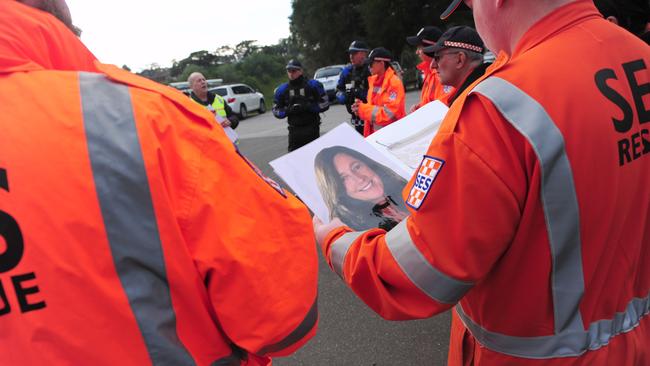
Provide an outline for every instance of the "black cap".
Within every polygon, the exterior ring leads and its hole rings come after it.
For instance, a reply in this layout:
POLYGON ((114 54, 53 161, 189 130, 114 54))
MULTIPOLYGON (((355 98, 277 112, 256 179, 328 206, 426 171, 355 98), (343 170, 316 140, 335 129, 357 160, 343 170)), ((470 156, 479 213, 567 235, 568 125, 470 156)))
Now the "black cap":
POLYGON ((369 54, 365 61, 365 64, 370 64, 374 61, 376 60, 378 61, 391 62, 393 58, 392 53, 385 48, 381 47, 380 47, 373 49, 369 54))
POLYGON ((294 69, 302 69, 302 65, 298 60, 292 59, 287 63, 286 68, 287 70, 294 69))
POLYGON ((412 46, 416 46, 421 45, 426 47, 427 46, 434 45, 439 38, 442 34, 442 31, 438 27, 432 26, 426 26, 421 28, 417 35, 408 37, 406 38, 406 42, 412 46))
POLYGON ((357 52, 361 51, 362 52, 369 52, 369 48, 365 42, 357 40, 354 40, 350 45, 348 49, 348 53, 357 52))
POLYGON ((459 6, 462 2, 462 0, 454 0, 442 14, 441 13, 440 19, 444 20, 450 16, 459 6))
POLYGON ((466 26, 458 26, 448 29, 439 39, 435 45, 423 48, 423 52, 427 55, 431 57, 440 50, 446 48, 454 48, 463 49, 479 53, 484 53, 485 47, 483 42, 477 31, 470 27, 466 26))

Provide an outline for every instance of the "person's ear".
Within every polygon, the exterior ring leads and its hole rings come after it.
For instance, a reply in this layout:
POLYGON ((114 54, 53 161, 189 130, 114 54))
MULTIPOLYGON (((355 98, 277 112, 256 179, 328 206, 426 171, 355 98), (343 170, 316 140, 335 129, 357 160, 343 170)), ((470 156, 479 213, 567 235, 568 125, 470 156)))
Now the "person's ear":
POLYGON ((457 63, 456 68, 459 69, 463 67, 466 64, 467 60, 467 55, 463 52, 459 52, 458 55, 457 63))

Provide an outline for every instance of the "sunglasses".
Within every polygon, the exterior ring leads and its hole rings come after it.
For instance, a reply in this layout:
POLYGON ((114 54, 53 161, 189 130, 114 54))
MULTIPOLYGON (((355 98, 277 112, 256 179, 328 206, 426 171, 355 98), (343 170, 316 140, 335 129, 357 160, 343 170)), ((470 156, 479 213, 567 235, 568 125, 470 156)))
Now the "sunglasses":
POLYGON ((436 62, 440 62, 439 61, 443 56, 451 54, 457 54, 462 52, 460 51, 451 51, 453 52, 437 53, 433 56, 433 58, 436 62))

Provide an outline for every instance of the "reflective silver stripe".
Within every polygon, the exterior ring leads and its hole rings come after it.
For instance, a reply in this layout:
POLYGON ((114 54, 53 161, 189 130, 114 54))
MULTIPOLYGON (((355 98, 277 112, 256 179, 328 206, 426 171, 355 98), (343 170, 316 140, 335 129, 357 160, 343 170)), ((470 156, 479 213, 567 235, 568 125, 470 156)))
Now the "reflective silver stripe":
POLYGON ((329 104, 329 98, 327 94, 325 94, 321 99, 321 103, 318 104, 321 110, 326 108, 329 104))
POLYGON ((395 114, 387 107, 385 106, 384 105, 383 110, 388 117, 389 118, 392 120, 396 119, 395 118, 395 114))
POLYGON ((563 135, 541 104, 512 84, 500 78, 490 77, 476 86, 470 93, 478 93, 488 98, 501 113, 528 141, 534 150, 542 169, 541 182, 541 199, 544 211, 552 260, 552 270, 551 277, 554 307, 555 335, 565 331, 582 331, 583 325, 579 305, 584 292, 578 205, 570 163, 566 154, 563 135))
POLYGON ((374 125, 375 124, 377 115, 379 110, 379 108, 375 106, 372 111, 371 117, 371 121, 374 125))
POLYGON ((172 304, 160 239, 145 167, 135 123, 129 91, 126 86, 110 82, 101 74, 79 73, 80 89, 84 123, 94 181, 104 223, 116 270, 140 330, 150 358, 154 365, 195 365, 193 359, 178 338, 176 331, 176 319, 172 304))
POLYGON ((422 254, 413 242, 407 228, 407 217, 387 233, 385 237, 386 244, 395 260, 406 275, 417 287, 434 300, 441 303, 450 304, 455 304, 473 287, 473 283, 460 281, 448 276, 434 268, 422 254))
POLYGON ((263 355, 276 352, 288 348, 302 339, 314 328, 318 319, 318 298, 316 298, 313 304, 303 320, 294 331, 278 343, 264 347, 259 352, 259 354, 263 355))
POLYGON ((343 267, 346 256, 350 248, 356 239, 365 232, 350 232, 343 235, 332 244, 330 252, 330 257, 333 269, 343 280, 344 274, 343 267))
POLYGON ((488 331, 477 324, 465 314, 460 304, 455 307, 462 321, 476 339, 484 346, 494 351, 518 357, 542 359, 561 357, 573 357, 578 356, 590 350, 596 350, 608 344, 617 335, 631 331, 638 326, 642 318, 650 312, 650 295, 645 298, 634 298, 627 306, 625 312, 617 313, 612 319, 601 320, 591 323, 587 331, 566 331, 557 335, 534 337, 514 337, 488 331))

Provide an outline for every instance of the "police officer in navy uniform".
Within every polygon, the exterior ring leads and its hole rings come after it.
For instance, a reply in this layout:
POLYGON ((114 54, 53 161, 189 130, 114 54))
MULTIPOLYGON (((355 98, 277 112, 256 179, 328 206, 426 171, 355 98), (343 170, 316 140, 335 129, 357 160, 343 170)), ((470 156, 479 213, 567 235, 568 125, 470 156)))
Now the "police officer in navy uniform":
POLYGON ((363 134, 364 126, 364 122, 352 111, 351 107, 357 99, 367 103, 368 81, 370 74, 368 67, 364 63, 369 51, 367 44, 362 41, 355 40, 350 45, 348 50, 350 62, 341 72, 337 86, 337 99, 340 104, 344 104, 351 115, 351 123, 360 134, 363 134))
POLYGON ((287 118, 288 122, 289 138, 288 150, 292 151, 320 137, 320 113, 326 111, 329 107, 328 97, 322 84, 315 80, 306 78, 303 74, 302 64, 296 60, 290 60, 286 66, 289 82, 281 85, 275 90, 274 96, 273 115, 279 119, 287 118))

